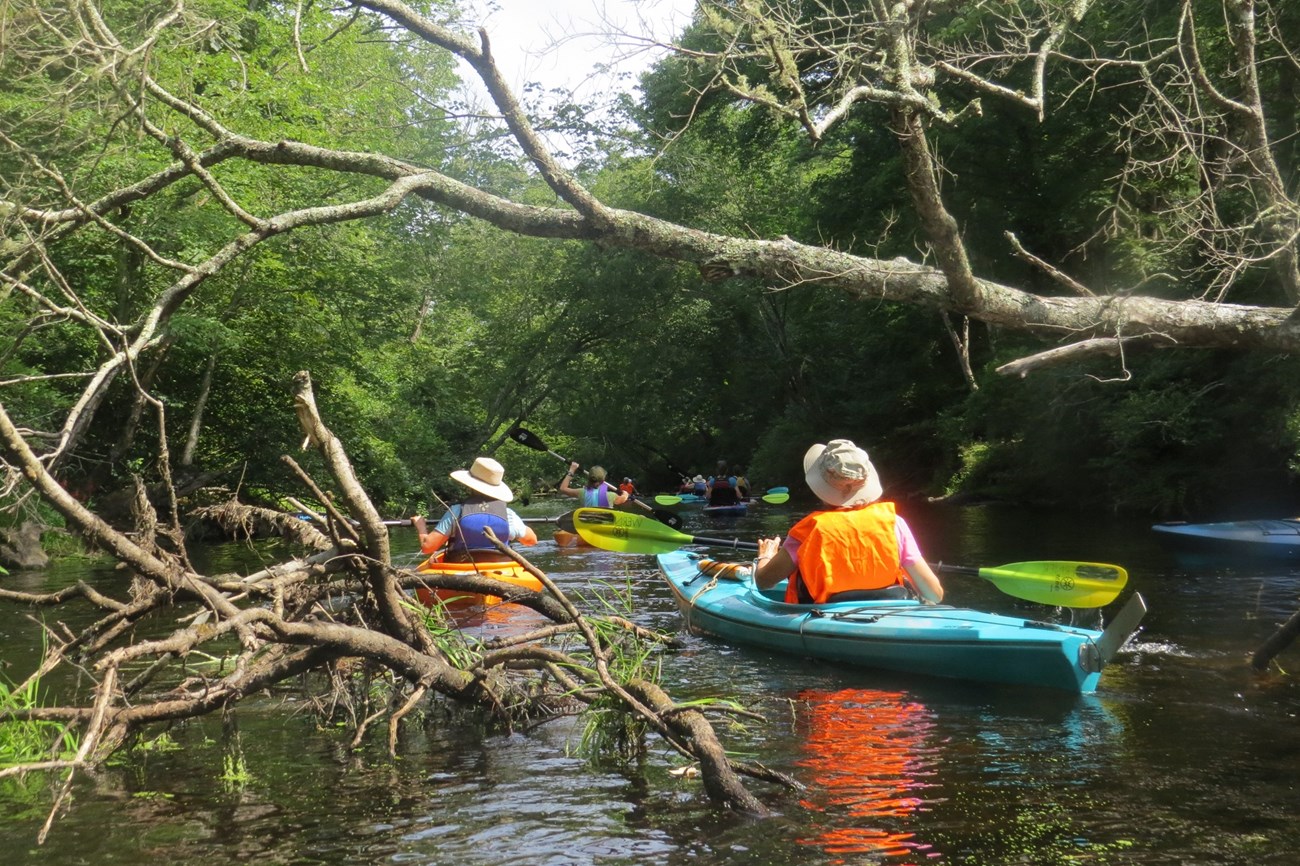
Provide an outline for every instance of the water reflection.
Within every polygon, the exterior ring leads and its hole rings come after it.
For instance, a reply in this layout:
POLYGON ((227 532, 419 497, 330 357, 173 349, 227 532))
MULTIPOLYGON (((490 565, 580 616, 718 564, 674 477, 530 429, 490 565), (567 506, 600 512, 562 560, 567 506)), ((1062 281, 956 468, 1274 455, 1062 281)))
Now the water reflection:
POLYGON ((551 625, 551 620, 529 608, 510 603, 490 604, 473 603, 447 606, 446 610, 448 626, 462 632, 466 637, 483 642, 519 638, 551 625))
MULTIPOLYGON (((635 765, 583 763, 573 752, 582 725, 569 719, 513 735, 437 700, 401 731, 398 760, 389 757, 382 729, 353 752, 347 729, 319 729, 302 694, 247 701, 237 709, 249 780, 236 790, 223 781, 224 733, 219 717, 172 727, 173 751, 137 752, 81 782, 45 847, 32 844, 48 810, 50 781, 32 777, 0 790, 0 849, 23 865, 165 862, 174 866, 222 866, 235 862, 302 864, 457 863, 475 866, 665 863, 723 866, 739 863, 1030 863, 1042 865, 1200 863, 1291 866, 1300 847, 1300 757, 1295 722, 1300 713, 1300 680, 1279 670, 1262 677, 1249 669, 1248 656, 1296 610, 1300 570, 1243 563, 1191 571, 1158 546, 1146 520, 1124 521, 1004 509, 942 509, 907 503, 907 517, 933 559, 972 565, 1054 558, 1121 563, 1152 608, 1136 641, 1107 668, 1097 696, 1071 696, 837 668, 690 635, 651 558, 559 549, 549 537, 527 555, 587 609, 629 611, 636 624, 675 633, 683 646, 655 660, 674 699, 732 697, 770 719, 739 734, 720 727, 729 747, 810 784, 801 807, 784 791, 754 785, 778 815, 762 822, 711 806, 697 781, 668 776, 681 757, 654 744, 635 765)), ((41 656, 41 621, 76 629, 99 617, 86 603, 57 611, 8 607, 0 615, 0 665, 10 678, 31 671, 41 656)), ((4 587, 48 591, 81 579, 117 596, 126 589, 117 570, 82 562, 0 580, 4 587)), ((805 508, 792 505, 752 510, 726 529, 687 512, 687 533, 752 538, 786 532, 805 508)), ((982 580, 949 580, 953 601, 1040 617, 1049 612, 1011 600, 982 580)), ((278 557, 274 546, 227 545, 201 550, 210 570, 250 571, 278 557)), ((468 631, 498 637, 532 612, 511 605, 458 623, 468 631)), ((420 557, 412 530, 394 532, 394 548, 413 565, 420 557)), ((1278 659, 1287 672, 1295 669, 1298 644, 1278 659)))
POLYGON ((817 833, 798 839, 801 844, 817 846, 838 857, 859 854, 899 857, 930 848, 916 839, 911 818, 925 806, 924 794, 937 759, 929 741, 935 721, 925 705, 910 699, 904 692, 850 688, 833 691, 811 689, 800 692, 799 698, 805 705, 796 728, 807 754, 796 763, 812 772, 815 787, 802 804, 812 812, 827 813, 827 821, 812 824, 817 833), (844 823, 834 812, 852 816, 852 823, 844 823))

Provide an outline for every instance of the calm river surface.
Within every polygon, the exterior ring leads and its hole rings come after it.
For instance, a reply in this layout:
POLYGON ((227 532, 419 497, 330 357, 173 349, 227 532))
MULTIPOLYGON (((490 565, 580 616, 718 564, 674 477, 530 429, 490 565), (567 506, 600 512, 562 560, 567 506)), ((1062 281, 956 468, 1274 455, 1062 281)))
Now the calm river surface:
MULTIPOLYGON (((639 767, 589 766, 571 754, 582 730, 565 720, 525 733, 485 733, 479 723, 438 711, 427 727, 408 726, 398 760, 388 758, 382 729, 355 753, 341 730, 320 730, 311 714, 268 699, 242 705, 229 720, 209 719, 171 731, 175 745, 108 768, 76 785, 75 801, 40 848, 34 841, 46 814, 47 782, 0 780, 0 863, 9 864, 504 864, 1097 864, 1287 864, 1300 857, 1300 682, 1278 673, 1252 674, 1247 658, 1300 604, 1300 571, 1283 566, 1187 564, 1159 548, 1147 521, 993 508, 943 509, 902 505, 929 559, 978 566, 1034 559, 1078 559, 1123 564, 1151 607, 1139 636, 1103 675, 1097 694, 1079 697, 844 670, 686 636, 684 649, 663 657, 663 684, 676 699, 732 697, 765 717, 723 737, 737 755, 794 775, 808 786, 800 795, 749 783, 778 814, 764 821, 720 811, 706 803, 696 781, 669 775, 682 761, 657 742, 639 767), (222 777, 236 739, 247 771, 238 781, 222 777)), ((681 621, 649 557, 558 549, 546 539, 531 555, 564 589, 593 594, 630 581, 639 623, 676 633, 681 621)), ((20 681, 40 654, 38 631, 23 610, 0 608, 0 675, 20 681)), ((697 535, 782 533, 804 510, 794 504, 754 507, 746 518, 718 524, 685 509, 686 531, 697 535)), ((1010 599, 979 579, 946 576, 950 603, 1042 617, 1054 612, 1010 599)), ((111 585, 113 572, 64 569, 0 578, 10 588, 51 589, 80 578, 111 585)), ((235 563, 249 551, 232 544, 208 553, 235 563)), ((414 554, 412 531, 397 529, 395 546, 414 554)), ((1300 645, 1279 658, 1286 670, 1300 669, 1300 645)), ((526 515, 555 514, 563 504, 534 503, 526 515)))

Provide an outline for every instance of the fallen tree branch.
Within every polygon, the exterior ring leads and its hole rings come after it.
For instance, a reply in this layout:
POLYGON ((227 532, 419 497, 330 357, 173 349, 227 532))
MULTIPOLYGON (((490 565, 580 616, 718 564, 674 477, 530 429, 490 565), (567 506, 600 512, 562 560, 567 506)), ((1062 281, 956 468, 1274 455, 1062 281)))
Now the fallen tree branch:
POLYGON ((1004 375, 1015 375, 1023 378, 1036 371, 1100 357, 1121 357, 1127 348, 1143 346, 1158 346, 1162 342, 1153 337, 1124 337, 1120 338, 1098 338, 1085 340, 1042 352, 1001 365, 997 368, 997 372, 1004 375))

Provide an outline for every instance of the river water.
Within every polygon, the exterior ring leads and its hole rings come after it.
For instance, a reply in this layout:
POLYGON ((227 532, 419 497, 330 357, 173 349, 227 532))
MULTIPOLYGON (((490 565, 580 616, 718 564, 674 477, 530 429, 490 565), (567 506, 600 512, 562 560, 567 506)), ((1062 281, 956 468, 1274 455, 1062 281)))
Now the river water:
MULTIPOLYGON (((683 761, 656 741, 638 764, 591 766, 573 754, 582 729, 566 719, 524 733, 489 732, 476 720, 435 708, 426 726, 407 725, 395 760, 388 756, 383 728, 354 752, 343 729, 321 730, 307 707, 270 699, 249 701, 226 719, 215 718, 174 728, 158 747, 83 778, 43 847, 34 842, 48 807, 49 780, 0 781, 0 862, 7 864, 496 864, 1058 864, 1294 864, 1300 850, 1300 686, 1284 673, 1253 674, 1247 659, 1300 605, 1300 570, 1288 566, 1183 561, 1159 546, 1147 521, 997 508, 903 507, 929 560, 981 566, 1034 559, 1085 560, 1123 564, 1151 607, 1140 634, 1105 672, 1096 694, 1080 696, 846 670, 683 635, 684 648, 664 656, 662 682, 675 699, 734 698, 763 717, 714 723, 735 755, 793 775, 808 787, 797 794, 750 782, 776 815, 761 820, 716 809, 705 800, 695 779, 671 774, 683 761)), ((547 540, 529 553, 562 587, 592 597, 630 585, 635 619, 645 626, 676 632, 681 620, 649 557, 557 548, 547 540)), ((23 679, 41 650, 33 617, 54 621, 51 611, 0 610, 0 674, 23 679)), ((721 524, 684 510, 688 534, 755 536, 784 531, 804 510, 795 504, 753 507, 748 516, 721 524)), ((1044 618, 1054 612, 1008 598, 978 578, 945 576, 950 603, 1044 618)), ((50 589, 80 578, 112 586, 112 570, 63 566, 47 573, 4 577, 6 588, 50 589)), ((207 551, 221 566, 250 560, 251 550, 232 544, 207 551)), ((414 557, 414 537, 398 528, 394 547, 414 557)), ((1287 671, 1300 665, 1300 646, 1278 658, 1287 671)), ((564 506, 535 503, 527 514, 553 514, 564 506)))

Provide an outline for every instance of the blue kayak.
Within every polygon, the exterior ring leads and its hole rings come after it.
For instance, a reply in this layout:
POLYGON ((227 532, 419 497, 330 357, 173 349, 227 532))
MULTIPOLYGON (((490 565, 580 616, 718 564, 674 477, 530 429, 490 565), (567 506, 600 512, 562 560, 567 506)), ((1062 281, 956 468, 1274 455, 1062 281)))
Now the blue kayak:
POLYGON ((1292 518, 1194 524, 1174 522, 1153 525, 1152 529, 1158 533, 1163 541, 1178 549, 1187 551, 1278 560, 1300 561, 1300 519, 1292 518))
POLYGON ((1136 592, 1105 631, 1032 620, 943 605, 925 605, 913 599, 839 602, 816 605, 784 604, 784 582, 769 590, 756 590, 750 580, 713 579, 699 572, 700 554, 676 551, 656 557, 690 631, 780 652, 860 666, 930 676, 1052 688, 1075 692, 1094 692, 1102 670, 1133 634, 1147 607, 1136 592))
POLYGON ((725 505, 707 505, 702 508, 702 512, 707 516, 718 517, 742 516, 747 513, 748 503, 744 501, 725 505))

